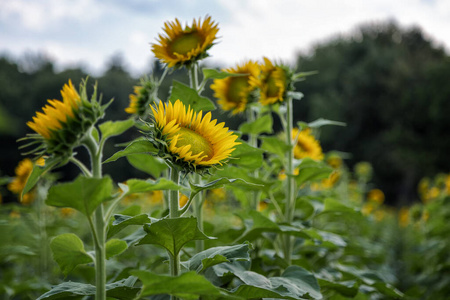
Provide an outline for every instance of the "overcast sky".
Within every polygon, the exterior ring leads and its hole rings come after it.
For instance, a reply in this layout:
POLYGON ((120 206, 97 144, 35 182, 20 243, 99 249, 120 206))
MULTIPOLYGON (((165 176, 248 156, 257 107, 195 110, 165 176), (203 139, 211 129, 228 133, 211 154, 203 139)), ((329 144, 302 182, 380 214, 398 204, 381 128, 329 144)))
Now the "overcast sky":
POLYGON ((87 71, 96 74, 104 70, 105 63, 113 54, 122 53, 127 66, 135 75, 147 69, 153 56, 150 50, 150 44, 154 42, 165 21, 177 18, 183 23, 192 23, 193 18, 210 16, 219 23, 219 43, 210 50, 212 57, 207 60, 212 64, 220 64, 227 67, 248 59, 258 59, 263 56, 288 62, 292 62, 297 51, 308 51, 316 43, 327 40, 338 34, 349 35, 359 24, 395 20, 399 25, 408 27, 414 25, 420 26, 436 44, 444 46, 450 54, 450 0, 245 0, 45 0, 0 0, 0 53, 9 55, 16 58, 26 53, 44 53, 57 62, 59 68, 81 64, 87 71))

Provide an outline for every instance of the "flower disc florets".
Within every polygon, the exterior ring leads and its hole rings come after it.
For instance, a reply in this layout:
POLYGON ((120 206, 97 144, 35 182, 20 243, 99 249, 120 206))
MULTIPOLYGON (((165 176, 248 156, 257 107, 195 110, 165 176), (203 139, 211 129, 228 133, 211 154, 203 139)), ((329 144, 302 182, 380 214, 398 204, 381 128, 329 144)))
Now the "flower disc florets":
POLYGON ((166 35, 159 35, 158 44, 152 44, 152 50, 155 56, 170 67, 178 68, 184 65, 189 65, 208 56, 207 50, 213 46, 216 35, 219 29, 218 24, 211 21, 211 17, 208 16, 202 23, 200 17, 197 22, 195 18, 191 26, 186 25, 184 30, 178 18, 173 22, 166 22, 163 29, 166 35))
POLYGON ((213 84, 209 87, 215 91, 214 96, 218 99, 218 103, 224 111, 232 110, 232 114, 242 113, 247 108, 247 104, 252 101, 252 93, 256 88, 256 80, 260 72, 257 63, 249 61, 242 65, 238 65, 234 68, 226 69, 225 71, 232 74, 244 74, 241 76, 232 76, 222 79, 215 79, 213 84))
POLYGON ((224 127, 225 123, 216 124, 218 120, 211 120, 211 113, 209 112, 203 116, 202 110, 197 113, 192 110, 190 106, 186 109, 185 105, 178 99, 173 105, 170 101, 167 105, 161 101, 158 106, 151 107, 153 113, 154 125, 153 130, 150 134, 150 140, 159 151, 158 155, 169 161, 170 163, 179 167, 186 172, 197 172, 202 173, 212 167, 224 164, 239 143, 235 142, 238 136, 224 127))
POLYGON ((67 157, 71 156, 73 148, 79 145, 81 139, 92 125, 104 114, 104 110, 106 106, 101 106, 99 101, 96 98, 96 86, 90 101, 87 97, 85 80, 82 84, 81 83, 79 93, 74 87, 70 79, 69 83, 64 85, 61 91, 62 100, 48 100, 48 104, 43 107, 43 112, 37 112, 32 121, 27 122, 27 125, 37 133, 35 134, 30 134, 24 139, 32 139, 33 141, 23 147, 26 147, 37 143, 38 147, 29 152, 40 155, 44 153, 67 157))

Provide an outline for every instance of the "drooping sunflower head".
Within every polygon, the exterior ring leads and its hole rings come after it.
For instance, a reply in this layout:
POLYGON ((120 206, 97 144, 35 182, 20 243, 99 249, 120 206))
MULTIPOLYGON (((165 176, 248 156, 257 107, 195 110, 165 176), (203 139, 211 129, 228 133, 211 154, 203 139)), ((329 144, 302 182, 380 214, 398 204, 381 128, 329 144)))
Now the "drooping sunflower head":
POLYGON ((307 157, 316 160, 322 160, 324 156, 321 147, 319 143, 312 134, 310 129, 305 129, 299 132, 299 129, 295 128, 292 131, 292 138, 297 140, 294 146, 294 157, 297 159, 301 159, 307 157))
POLYGON ((197 172, 202 173, 212 167, 224 164, 239 143, 235 142, 238 137, 226 128, 224 123, 216 124, 218 120, 211 120, 211 112, 203 115, 202 111, 197 113, 192 110, 190 106, 186 109, 185 105, 178 99, 173 105, 170 101, 167 105, 161 101, 158 106, 151 107, 153 113, 154 127, 150 134, 150 140, 159 151, 159 156, 169 161, 172 165, 176 165, 186 172, 197 172))
POLYGON ((107 105, 102 106, 96 99, 96 87, 94 87, 94 92, 92 98, 88 100, 86 92, 86 82, 81 83, 79 92, 75 89, 70 79, 68 83, 64 85, 61 91, 62 100, 48 100, 48 104, 43 107, 43 112, 37 112, 32 121, 26 123, 37 134, 28 134, 25 139, 34 140, 23 147, 39 144, 36 148, 29 152, 41 155, 44 153, 67 156, 70 156, 73 148, 79 144, 80 140, 91 126, 102 116, 107 105))
POLYGON ((219 29, 218 24, 211 20, 211 16, 207 16, 202 23, 200 17, 197 22, 195 18, 191 26, 186 25, 184 29, 178 19, 172 22, 169 21, 165 23, 163 28, 165 35, 159 35, 158 43, 152 45, 152 50, 156 57, 169 66, 167 67, 180 67, 184 65, 189 65, 208 56, 207 50, 213 46, 216 35, 219 29))
POLYGON ((156 99, 157 88, 157 84, 153 78, 142 78, 141 81, 141 85, 137 86, 134 86, 134 94, 130 94, 129 97, 130 101, 129 105, 125 110, 125 112, 139 116, 144 116, 146 113, 149 107, 156 99))
POLYGON ((268 58, 264 57, 264 64, 260 64, 261 72, 261 76, 255 81, 256 85, 260 88, 260 103, 263 105, 268 105, 273 104, 284 101, 287 92, 292 89, 291 84, 291 79, 292 75, 290 71, 286 66, 280 65, 274 65, 268 58))
POLYGON ((225 69, 225 71, 232 74, 244 74, 241 76, 232 76, 221 79, 215 79, 213 84, 209 87, 215 91, 214 96, 218 99, 218 103, 223 110, 228 111, 232 110, 232 114, 236 114, 245 111, 248 102, 252 100, 252 93, 256 88, 256 82, 260 71, 257 64, 251 60, 241 65, 238 65, 234 68, 225 69))

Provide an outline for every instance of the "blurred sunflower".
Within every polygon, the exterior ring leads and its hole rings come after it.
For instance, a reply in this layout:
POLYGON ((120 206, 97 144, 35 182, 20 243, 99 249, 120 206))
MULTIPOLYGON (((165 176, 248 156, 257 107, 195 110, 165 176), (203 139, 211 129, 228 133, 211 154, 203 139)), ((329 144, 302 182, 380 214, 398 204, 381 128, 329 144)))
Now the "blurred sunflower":
POLYGON ((376 205, 381 205, 384 201, 385 200, 385 196, 383 192, 379 189, 373 189, 369 191, 367 195, 367 200, 371 202, 378 204, 376 205))
POLYGON ((161 101, 158 107, 151 107, 153 113, 154 123, 154 129, 150 134, 150 139, 157 149, 159 149, 159 155, 188 172, 201 171, 217 165, 223 165, 234 150, 234 147, 240 143, 235 142, 238 136, 224 127, 225 123, 216 124, 217 120, 211 120, 211 113, 209 112, 203 116, 202 111, 195 113, 189 106, 187 110, 185 106, 179 99, 173 105, 170 101, 168 105, 161 101))
POLYGON ((268 58, 264 57, 264 64, 260 65, 261 71, 261 76, 255 80, 255 84, 260 88, 260 103, 263 105, 268 105, 284 101, 286 92, 288 91, 290 84, 290 80, 291 76, 288 69, 284 66, 278 65, 274 65, 268 58))
POLYGON ((316 160, 322 160, 324 156, 321 147, 319 143, 312 134, 310 129, 305 129, 299 132, 299 128, 294 128, 292 131, 292 137, 293 139, 297 138, 296 144, 294 146, 294 157, 297 159, 301 159, 307 157, 316 160))
POLYGON ((247 74, 240 76, 232 76, 221 79, 215 79, 213 84, 209 87, 214 91, 214 95, 218 100, 218 104, 220 105, 221 109, 227 111, 232 110, 232 114, 236 114, 245 111, 248 102, 251 101, 251 94, 256 88, 255 83, 260 71, 257 64, 251 60, 241 65, 238 65, 234 68, 230 68, 223 71, 233 74, 247 74))
POLYGON ((91 101, 88 100, 86 94, 86 81, 81 86, 79 94, 75 88, 70 79, 68 83, 64 85, 61 91, 62 101, 58 100, 48 100, 48 104, 43 107, 43 113, 37 112, 32 121, 27 122, 28 126, 38 134, 30 134, 24 139, 32 139, 33 141, 23 147, 32 146, 30 145, 38 144, 37 148, 31 151, 39 155, 44 153, 70 156, 73 148, 79 144, 80 140, 91 126, 103 115, 104 107, 100 106, 100 103, 96 101, 96 87, 91 101))
POLYGON ((152 44, 152 50, 156 57, 169 66, 167 67, 180 67, 184 65, 189 65, 208 56, 207 50, 213 46, 216 35, 219 29, 218 24, 213 22, 208 15, 202 23, 200 17, 197 22, 195 18, 191 26, 186 25, 184 30, 178 18, 173 22, 166 22, 163 29, 165 33, 165 36, 159 34, 158 44, 152 44))
POLYGON ((147 111, 149 106, 155 101, 156 97, 157 85, 153 78, 149 79, 145 78, 141 80, 141 85, 133 87, 134 93, 129 95, 129 99, 130 101, 129 105, 125 110, 125 112, 139 116, 143 116, 147 111))
MULTIPOLYGON (((9 183, 8 188, 11 192, 19 196, 21 203, 26 205, 31 204, 34 200, 34 192, 33 190, 25 194, 20 198, 21 193, 24 189, 30 175, 31 175, 34 165, 31 159, 26 158, 19 162, 19 163, 15 170, 15 176, 11 182, 9 183)), ((35 163, 42 166, 42 157, 35 163)))

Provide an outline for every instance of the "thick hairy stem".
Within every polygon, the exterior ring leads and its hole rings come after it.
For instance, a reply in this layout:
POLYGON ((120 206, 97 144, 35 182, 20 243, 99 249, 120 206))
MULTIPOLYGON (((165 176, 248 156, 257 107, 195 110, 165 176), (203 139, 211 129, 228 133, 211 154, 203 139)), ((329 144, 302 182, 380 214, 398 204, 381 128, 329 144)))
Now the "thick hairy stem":
MULTIPOLYGON (((105 249, 106 239, 106 228, 104 218, 103 205, 101 204, 96 209, 94 213, 94 222, 92 230, 92 235, 95 241, 95 262, 96 294, 96 300, 106 300, 106 253, 105 249)), ((89 152, 91 160, 91 176, 97 178, 102 178, 102 152, 100 147, 90 132, 84 140, 84 144, 89 152)))
MULTIPOLYGON (((296 196, 295 193, 295 179, 291 176, 289 176, 293 174, 293 158, 294 160, 293 151, 292 131, 293 127, 293 105, 292 100, 290 97, 286 99, 287 108, 286 113, 286 128, 285 126, 286 134, 286 141, 289 146, 289 149, 286 155, 285 173, 289 175, 287 177, 285 214, 285 218, 288 223, 292 222, 294 218, 296 196)), ((287 262, 290 264, 293 247, 293 240, 291 236, 287 235, 285 236, 284 251, 284 256, 287 262)))

